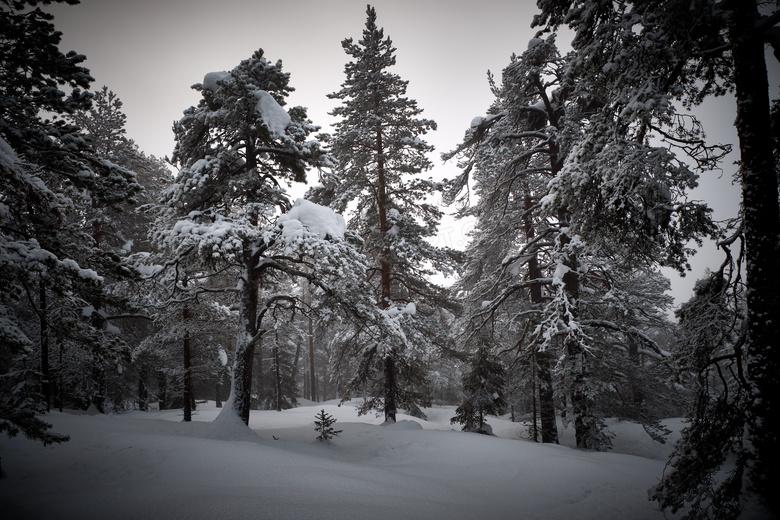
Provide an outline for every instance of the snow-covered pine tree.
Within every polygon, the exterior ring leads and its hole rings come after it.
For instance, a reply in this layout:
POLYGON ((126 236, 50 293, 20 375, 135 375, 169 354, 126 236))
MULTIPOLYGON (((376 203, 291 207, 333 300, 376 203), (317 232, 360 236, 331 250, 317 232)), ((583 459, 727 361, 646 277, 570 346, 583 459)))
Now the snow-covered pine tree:
POLYGON ((315 431, 319 433, 316 440, 323 441, 327 441, 338 435, 343 430, 336 430, 333 426, 337 420, 327 413, 322 409, 315 417, 315 431))
MULTIPOLYGON (((636 158, 612 166, 628 169, 635 181, 623 186, 612 170, 602 171, 601 159, 588 159, 590 151, 604 148, 591 143, 592 137, 585 129, 599 121, 605 106, 598 88, 585 88, 576 76, 570 76, 571 59, 558 55, 554 36, 532 39, 526 52, 514 58, 504 72, 501 85, 493 88, 498 98, 486 117, 475 118, 462 146, 444 158, 460 155, 464 173, 451 184, 450 199, 467 190, 472 179, 479 199, 463 212, 478 217, 469 263, 471 274, 463 280, 470 303, 470 327, 482 328, 496 323, 499 312, 505 315, 505 326, 516 331, 512 342, 538 376, 543 439, 554 442, 554 413, 550 374, 552 359, 557 358, 561 385, 556 391, 571 413, 565 414, 574 424, 578 447, 605 449, 609 443, 596 399, 612 384, 604 355, 614 347, 610 334, 620 333, 620 348, 637 339, 658 356, 664 355, 652 339, 627 320, 609 321, 606 316, 620 316, 610 309, 618 304, 617 291, 626 291, 616 281, 637 276, 661 262, 683 267, 685 242, 712 228, 701 205, 685 203, 684 189, 690 185, 693 174, 663 150, 641 144, 642 154, 652 157, 647 176, 636 158), (655 219, 652 212, 661 210, 676 214, 674 219, 655 219), (630 220, 623 212, 643 216, 630 220), (633 224, 643 228, 640 233, 632 228, 633 224), (481 256, 487 250, 492 258, 481 256)), ((617 139, 609 145, 635 146, 627 140, 617 139)))
MULTIPOLYGON (((107 325, 108 313, 122 302, 106 291, 106 276, 115 279, 131 275, 112 251, 101 248, 83 222, 94 206, 109 208, 132 198, 141 188, 131 173, 94 155, 77 128, 63 117, 89 107, 91 96, 87 91, 93 78, 81 64, 85 57, 74 52, 63 54, 58 47, 61 37, 51 22, 52 16, 42 11, 36 2, 0 1, 0 126, 0 165, 3 181, 0 187, 0 354, 4 373, 0 377, 0 422, 7 433, 22 432, 45 443, 63 439, 46 431, 46 424, 34 416, 34 411, 47 410, 51 405, 54 375, 51 369, 52 348, 95 360, 96 369, 104 362, 115 365, 125 353, 120 340, 107 325)), ((89 400, 101 407, 104 397, 99 384, 90 391, 89 400)), ((96 379, 88 375, 85 379, 90 385, 96 379)))
POLYGON ((463 400, 456 410, 456 415, 451 419, 451 423, 458 423, 463 425, 462 431, 474 432, 485 434, 492 434, 492 428, 487 424, 485 419, 487 415, 500 416, 508 406, 504 396, 506 370, 499 358, 492 353, 489 338, 480 337, 476 352, 471 358, 468 372, 463 375, 463 400))
MULTIPOLYGON (((780 330, 780 272, 777 268, 780 209, 778 205, 778 178, 772 151, 769 92, 764 47, 768 41, 779 56, 780 44, 776 27, 780 14, 775 7, 763 15, 756 0, 717 2, 713 0, 603 3, 591 9, 582 9, 581 3, 564 0, 545 0, 539 3, 542 12, 533 23, 553 30, 566 23, 575 31, 576 66, 572 73, 611 92, 611 118, 602 120, 602 125, 594 128, 593 136, 601 140, 630 134, 634 143, 644 143, 652 133, 671 147, 688 153, 700 165, 715 168, 715 157, 707 153, 702 131, 693 124, 681 125, 688 117, 673 108, 673 99, 692 106, 711 96, 734 92, 737 109, 736 126, 739 142, 742 195, 742 229, 745 235, 747 300, 747 370, 751 393, 747 422, 753 451, 746 485, 739 490, 743 497, 755 491, 775 516, 780 515, 780 499, 773 483, 780 479, 773 454, 777 446, 780 416, 776 389, 780 363, 780 352, 775 346, 780 330)), ((689 486, 691 501, 713 499, 694 482, 678 482, 677 486, 689 486)), ((737 513, 727 503, 717 513, 730 516, 737 513)), ((619 150, 603 150, 612 155, 612 161, 604 160, 604 165, 614 164, 619 150)), ((671 258, 685 249, 667 247, 671 258)))
POLYGON ((420 176, 432 166, 426 154, 433 150, 421 137, 436 127, 436 122, 419 117, 422 112, 415 101, 406 97, 407 83, 389 69, 396 63, 395 48, 376 23, 377 15, 374 7, 368 6, 363 38, 356 43, 350 38, 343 40, 342 47, 352 59, 345 67, 346 78, 341 89, 328 96, 341 102, 331 113, 339 119, 334 125, 336 131, 328 140, 337 163, 336 176, 338 180, 315 191, 312 196, 339 212, 352 211, 348 226, 363 239, 363 251, 369 260, 369 280, 375 291, 376 304, 391 316, 398 318, 413 350, 385 340, 362 349, 363 362, 351 387, 364 392, 369 384, 367 407, 383 410, 387 421, 395 421, 397 408, 417 409, 425 400, 425 371, 421 364, 422 356, 429 354, 446 335, 437 318, 438 309, 449 306, 445 291, 429 281, 433 273, 451 273, 453 256, 449 251, 432 246, 427 238, 434 237, 442 212, 427 200, 436 191, 436 183, 420 176))
POLYGON ((177 267, 188 261, 204 274, 226 276, 236 283, 222 288, 198 287, 189 292, 188 299, 219 291, 236 295, 239 317, 230 400, 219 415, 229 421, 228 414, 236 415, 246 424, 249 418, 254 354, 259 341, 274 327, 265 326, 262 320, 276 309, 293 309, 302 305, 299 293, 291 294, 284 282, 290 278, 311 282, 318 303, 325 299, 348 317, 364 318, 364 329, 378 336, 385 320, 364 301, 371 296, 365 284, 365 260, 345 238, 344 219, 329 209, 302 199, 291 204, 284 190, 284 182, 305 181, 307 168, 321 165, 326 159, 317 141, 307 139, 315 130, 302 107, 282 108, 290 90, 288 73, 283 72, 281 61, 271 63, 260 49, 229 72, 208 73, 194 88, 203 94, 198 106, 186 109, 184 116, 174 127, 177 143, 172 159, 180 168, 174 184, 163 193, 163 203, 154 234, 156 242, 168 252, 167 264, 175 286, 183 290, 177 267), (343 292, 332 291, 337 281, 343 292))

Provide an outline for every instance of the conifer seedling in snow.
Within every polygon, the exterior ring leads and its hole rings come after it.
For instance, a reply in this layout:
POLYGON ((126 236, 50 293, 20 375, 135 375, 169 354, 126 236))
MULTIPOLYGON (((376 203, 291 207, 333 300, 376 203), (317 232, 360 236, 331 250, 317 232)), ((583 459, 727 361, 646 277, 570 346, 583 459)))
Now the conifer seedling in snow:
POLYGON ((341 430, 334 430, 333 425, 337 420, 331 415, 326 413, 323 408, 315 417, 315 431, 319 432, 317 439, 321 441, 325 440, 329 440, 343 431, 341 430))

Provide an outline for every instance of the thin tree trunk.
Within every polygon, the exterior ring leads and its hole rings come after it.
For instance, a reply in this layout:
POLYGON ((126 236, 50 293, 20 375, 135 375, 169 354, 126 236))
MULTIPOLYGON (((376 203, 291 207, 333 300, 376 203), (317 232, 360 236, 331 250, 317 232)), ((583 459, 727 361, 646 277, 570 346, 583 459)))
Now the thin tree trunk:
POLYGON ((58 382, 58 399, 59 411, 62 412, 63 410, 64 395, 63 380, 63 355, 64 347, 62 341, 58 341, 58 353, 59 357, 58 368, 58 374, 57 378, 58 382))
POLYGON ((754 29, 759 16, 756 0, 744 0, 732 6, 729 31, 732 47, 737 108, 736 127, 739 139, 746 248, 747 314, 747 361, 752 395, 749 423, 749 433, 755 452, 750 482, 776 516, 780 516, 780 495, 776 491, 776 482, 780 481, 780 467, 775 463, 780 417, 778 406, 777 378, 780 371, 780 349, 777 342, 780 335, 780 275, 778 269, 780 226, 780 210, 778 206, 778 180, 772 153, 772 147, 767 72, 764 54, 764 42, 754 29))
POLYGON ((309 388, 312 401, 317 401, 316 385, 315 362, 314 336, 313 331, 313 321, 310 316, 308 319, 308 335, 309 357, 309 365, 310 379, 309 388))
MULTIPOLYGON (((377 205, 382 243, 380 257, 380 299, 379 304, 380 308, 385 309, 389 307, 392 301, 391 286, 390 247, 385 243, 386 235, 390 228, 388 224, 387 215, 388 204, 384 157, 383 138, 381 130, 377 130, 376 143, 378 184, 377 189, 377 205)), ((384 375, 385 383, 385 395, 384 412, 386 421, 395 422, 397 413, 396 402, 396 366, 390 350, 385 357, 384 375)))
POLYGON ((41 352, 40 357, 41 381, 41 390, 46 406, 46 412, 50 411, 51 407, 51 379, 49 357, 49 328, 47 310, 47 295, 45 282, 41 278, 39 286, 39 297, 40 343, 41 352))
MULTIPOLYGON (((555 414, 554 396, 552 370, 552 357, 549 352, 537 352, 533 355, 538 372, 539 411, 541 426, 541 437, 543 443, 558 443, 557 426, 555 414)), ((524 225, 526 237, 529 241, 535 237, 535 229, 529 212, 534 205, 530 194, 526 193, 524 204, 526 212, 524 225)), ((543 278, 536 253, 528 262, 528 275, 530 280, 543 278)), ((530 288, 531 301, 534 305, 539 306, 543 305, 543 298, 541 285, 535 284, 530 288)))
POLYGON ((167 376, 164 372, 160 371, 157 373, 158 387, 158 409, 163 410, 167 409, 167 376))
MULTIPOLYGON (((537 397, 535 389, 537 387, 536 376, 536 360, 534 355, 531 360, 531 386, 532 392, 531 396, 532 410, 532 434, 534 443, 539 441, 537 406, 537 397)), ((512 420, 514 421, 514 416, 512 420)))
MULTIPOLYGON (((184 372, 183 399, 184 401, 183 406, 184 422, 190 422, 192 415, 192 390, 191 367, 191 349, 189 329, 190 314, 188 305, 185 303, 182 313, 182 317, 185 328, 183 342, 183 360, 184 372)), ((186 290, 188 281, 185 274, 182 285, 186 290)))
MULTIPOLYGON (((565 348, 570 369, 570 378, 572 411, 574 416, 574 427, 577 447, 589 449, 593 447, 589 422, 591 411, 590 400, 587 394, 587 385, 588 377, 584 351, 582 346, 576 338, 567 338, 565 348)), ((571 238, 565 233, 561 233, 559 239, 560 254, 564 255, 563 264, 569 269, 562 277, 564 291, 567 301, 567 315, 562 318, 568 326, 572 319, 577 319, 578 315, 579 286, 578 265, 576 256, 572 253, 564 253, 566 246, 571 242, 571 238)), ((562 228, 568 227, 568 213, 562 209, 559 213, 559 221, 562 228)))
POLYGON ((278 340, 278 333, 275 338, 274 347, 273 347, 275 379, 275 407, 277 411, 281 412, 282 408, 282 378, 281 374, 280 351, 278 340))
POLYGON ((388 354, 385 358, 384 374, 385 378, 385 402, 384 404, 385 420, 391 422, 396 422, 396 415, 397 411, 396 404, 396 383, 395 378, 396 372, 394 356, 388 354))
POLYGON ((138 405, 140 411, 148 411, 148 391, 145 383, 144 382, 143 373, 141 372, 138 379, 138 405))

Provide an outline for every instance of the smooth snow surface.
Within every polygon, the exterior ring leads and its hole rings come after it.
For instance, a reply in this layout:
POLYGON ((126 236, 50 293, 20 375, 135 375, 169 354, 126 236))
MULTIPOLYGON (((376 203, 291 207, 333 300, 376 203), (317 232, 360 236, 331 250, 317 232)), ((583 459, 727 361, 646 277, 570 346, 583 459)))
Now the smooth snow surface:
MULTIPOLYGON (((0 453, 5 478, 0 481, 0 516, 5 520, 38 519, 165 519, 318 519, 392 520, 421 519, 623 520, 664 519, 664 515, 647 498, 647 490, 661 476, 670 446, 653 443, 637 424, 611 423, 617 449, 640 455, 586 452, 561 445, 542 445, 519 439, 527 436, 524 425, 496 418, 489 420, 497 437, 459 432, 449 425, 455 407, 427 408, 428 421, 400 415, 398 423, 385 425, 373 415, 358 417, 354 404, 308 403, 288 411, 252 411, 249 430, 241 423, 211 422, 220 411, 211 403, 200 406, 191 423, 182 423, 181 410, 138 412, 112 416, 54 412, 45 416, 56 432, 71 435, 70 442, 47 447, 21 438, 0 438, 0 453), (328 442, 317 442, 313 418, 321 408, 334 417, 343 433, 328 442)), ((574 434, 565 429, 561 442, 566 445, 574 434)), ((679 421, 667 424, 678 431, 679 421)))

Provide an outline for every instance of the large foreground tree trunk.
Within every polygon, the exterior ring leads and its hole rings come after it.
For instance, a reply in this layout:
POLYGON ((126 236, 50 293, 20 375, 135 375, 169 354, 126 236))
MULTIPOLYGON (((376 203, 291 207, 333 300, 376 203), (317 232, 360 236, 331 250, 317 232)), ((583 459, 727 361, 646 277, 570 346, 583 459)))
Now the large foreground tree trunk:
POLYGON ((780 211, 778 207, 778 182, 772 152, 769 97, 763 41, 756 36, 755 25, 758 19, 758 12, 755 0, 746 0, 733 7, 730 30, 732 46, 737 104, 736 126, 739 138, 747 266, 747 319, 748 371, 751 384, 751 395, 749 433, 755 452, 750 478, 753 487, 776 515, 780 515, 780 495, 775 487, 780 480, 780 473, 776 453, 780 433, 777 384, 780 371, 780 286, 778 239, 780 235, 780 211))
POLYGON ((226 406, 224 410, 228 411, 231 407, 234 413, 239 416, 244 423, 248 425, 251 405, 253 361, 258 331, 257 315, 258 305, 258 286, 259 272, 252 268, 257 265, 257 254, 253 254, 247 249, 244 254, 244 271, 239 318, 239 331, 236 343, 236 349, 231 389, 230 406, 226 406))

